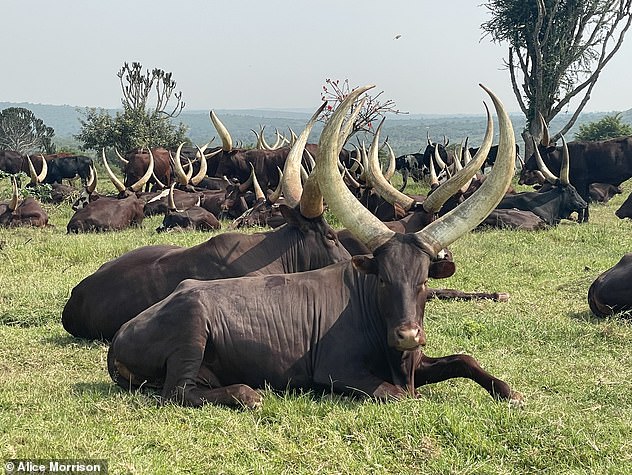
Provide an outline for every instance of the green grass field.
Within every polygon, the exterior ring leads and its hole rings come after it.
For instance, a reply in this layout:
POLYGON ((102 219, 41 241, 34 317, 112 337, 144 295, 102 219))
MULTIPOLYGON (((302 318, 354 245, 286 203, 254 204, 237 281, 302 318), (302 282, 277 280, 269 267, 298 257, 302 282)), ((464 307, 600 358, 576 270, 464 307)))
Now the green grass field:
POLYGON ((309 394, 265 393, 263 407, 250 412, 210 406, 197 410, 170 405, 160 408, 152 395, 127 393, 112 383, 106 369, 107 345, 74 339, 61 328, 60 314, 73 286, 105 262, 139 246, 165 242, 189 246, 210 238, 209 234, 196 232, 156 234, 159 218, 148 219, 142 228, 107 234, 66 235, 65 226, 71 214, 69 206, 47 207, 54 227, 46 229, 1 229, 0 236, 0 447, 2 458, 77 458, 108 459, 109 473, 158 474, 190 473, 263 474, 389 474, 394 473, 457 474, 632 474, 632 324, 620 318, 598 319, 591 316, 586 299, 588 287, 598 274, 615 264, 624 253, 632 251, 632 222, 619 220, 613 213, 632 189, 632 181, 624 186, 625 192, 605 205, 592 205, 590 223, 565 222, 556 228, 533 233, 495 230, 470 233, 451 246, 458 266, 455 276, 431 284, 469 291, 508 291, 509 303, 430 300, 426 308, 427 352, 431 357, 464 352, 476 357, 485 368, 524 394, 526 403, 521 409, 494 400, 481 388, 469 380, 454 380, 420 388, 420 398, 388 403, 309 394))

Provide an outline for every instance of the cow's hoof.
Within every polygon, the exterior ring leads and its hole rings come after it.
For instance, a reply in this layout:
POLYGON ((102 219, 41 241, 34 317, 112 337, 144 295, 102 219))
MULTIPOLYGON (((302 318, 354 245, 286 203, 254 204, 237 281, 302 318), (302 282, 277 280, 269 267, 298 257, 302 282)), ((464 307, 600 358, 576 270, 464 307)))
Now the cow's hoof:
POLYGON ((248 409, 256 409, 262 405, 262 395, 253 389, 246 385, 239 385, 237 389, 233 395, 233 398, 242 406, 248 409))

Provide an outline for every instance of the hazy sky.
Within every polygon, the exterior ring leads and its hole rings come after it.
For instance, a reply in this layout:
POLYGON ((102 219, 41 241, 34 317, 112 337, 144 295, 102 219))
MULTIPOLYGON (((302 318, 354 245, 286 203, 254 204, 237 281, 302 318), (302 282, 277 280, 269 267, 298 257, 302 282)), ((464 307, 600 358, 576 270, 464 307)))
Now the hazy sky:
MULTIPOLYGON (((120 108, 121 88, 116 74, 124 62, 140 61, 145 68, 159 68, 172 72, 188 109, 293 108, 316 108, 320 102, 320 92, 326 78, 349 79, 351 86, 373 83, 401 110, 416 113, 482 113, 481 101, 486 98, 478 83, 484 83, 498 94, 511 112, 519 110, 512 91, 508 71, 501 69, 507 48, 482 37, 480 25, 490 17, 479 0, 473 2, 461 0, 232 0, 228 1, 196 0, 3 0, 0 6, 2 57, 2 72, 0 76, 0 101, 120 108)), ((632 107, 632 39, 628 37, 597 83, 586 111, 626 110, 632 107)))

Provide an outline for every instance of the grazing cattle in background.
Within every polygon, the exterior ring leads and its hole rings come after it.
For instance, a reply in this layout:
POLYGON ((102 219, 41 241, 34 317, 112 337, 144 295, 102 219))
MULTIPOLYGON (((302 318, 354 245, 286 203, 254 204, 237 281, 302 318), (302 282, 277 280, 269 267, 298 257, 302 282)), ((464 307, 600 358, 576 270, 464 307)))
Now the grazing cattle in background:
POLYGON ((123 184, 113 173, 108 164, 105 153, 103 149, 102 156, 106 171, 119 193, 117 197, 101 196, 93 201, 89 199, 82 202, 83 207, 78 209, 67 224, 67 233, 94 232, 115 231, 125 229, 131 226, 138 226, 142 224, 144 217, 144 206, 145 202, 136 195, 148 181, 153 172, 153 159, 150 160, 150 165, 142 177, 128 189, 123 184))
MULTIPOLYGON (((588 292, 588 303, 593 314, 599 317, 605 317, 613 315, 617 313, 632 311, 632 253, 626 253, 616 265, 602 273, 591 285, 588 292)), ((632 316, 630 313, 624 315, 628 317, 632 316)))
POLYGON ((628 218, 632 218, 632 192, 615 212, 616 216, 621 219, 628 218))
MULTIPOLYGON (((623 137, 600 141, 574 141, 567 144, 572 161, 569 171, 569 180, 575 187, 580 196, 586 201, 590 201, 589 187, 591 183, 605 183, 617 186, 632 177, 632 136, 623 137)), ((558 173, 561 167, 563 156, 563 147, 557 147, 550 144, 548 129, 542 120, 543 127, 545 134, 537 147, 544 163, 554 173, 558 173)), ((519 184, 530 184, 541 183, 543 179, 537 174, 538 169, 535 154, 526 161, 520 176, 519 184)), ((588 208, 583 219, 588 221, 588 208)))
POLYGON ((432 263, 439 251, 476 225, 491 210, 506 188, 513 173, 510 154, 513 149, 513 132, 507 115, 493 96, 499 112, 501 152, 491 176, 471 200, 472 208, 446 215, 416 234, 397 234, 389 230, 360 204, 346 187, 338 171, 338 143, 345 138, 340 129, 348 108, 366 88, 358 88, 350 93, 328 121, 322 133, 319 148, 322 152, 315 169, 319 187, 330 208, 373 252, 373 256, 357 256, 352 260, 307 272, 211 281, 185 280, 170 295, 123 325, 114 337, 108 353, 108 370, 115 383, 128 390, 143 387, 159 388, 163 400, 190 406, 199 406, 208 403, 255 407, 262 403, 257 388, 317 390, 387 399, 413 394, 417 386, 457 377, 471 378, 497 399, 519 402, 522 396, 511 390, 508 384, 484 371, 473 357, 461 354, 437 358, 425 356, 420 348, 427 342, 423 324, 427 279, 446 277, 454 271, 453 263, 432 263), (402 274, 402 266, 411 271, 402 274))
POLYGON ((7 227, 29 226, 40 227, 44 227, 48 225, 48 215, 42 208, 39 202, 32 197, 28 197, 20 201, 18 194, 18 189, 16 179, 12 176, 12 199, 8 202, 0 203, 0 226, 7 227))
POLYGON ((563 161, 559 178, 554 175, 543 162, 536 147, 536 157, 539 157, 538 164, 541 173, 552 186, 545 191, 516 193, 505 196, 498 205, 497 209, 517 209, 533 212, 548 225, 558 225, 562 219, 568 219, 573 212, 577 212, 580 222, 588 207, 587 203, 570 183, 568 176, 570 163, 569 156, 569 149, 565 147, 566 143, 563 138, 563 161))
MULTIPOLYGON (((350 259, 350 255, 339 243, 334 232, 324 219, 322 196, 315 190, 312 178, 307 181, 305 194, 300 181, 300 172, 294 159, 287 164, 297 168, 291 171, 286 167, 284 173, 288 202, 292 207, 281 205, 280 210, 287 223, 273 231, 251 234, 236 232, 222 233, 196 246, 185 248, 169 245, 146 246, 129 252, 101 266, 96 272, 82 280, 73 290, 63 310, 62 321, 64 328, 72 335, 83 338, 110 340, 122 324, 171 293, 182 280, 189 279, 210 280, 243 276, 300 272, 320 268, 330 264, 350 259), (101 298, 104 292, 108 295, 107 299, 101 298)), ((294 145, 299 153, 317 117, 316 113, 294 145)))
MULTIPOLYGON (((63 179, 71 180, 79 176, 83 184, 85 184, 90 175, 90 171, 93 166, 93 162, 91 158, 86 156, 69 154, 44 155, 47 162, 48 170, 44 183, 52 184, 56 183, 61 184, 63 179)), ((36 160, 41 156, 33 155, 32 159, 36 160)), ((40 168, 35 161, 34 162, 35 168, 40 168)))

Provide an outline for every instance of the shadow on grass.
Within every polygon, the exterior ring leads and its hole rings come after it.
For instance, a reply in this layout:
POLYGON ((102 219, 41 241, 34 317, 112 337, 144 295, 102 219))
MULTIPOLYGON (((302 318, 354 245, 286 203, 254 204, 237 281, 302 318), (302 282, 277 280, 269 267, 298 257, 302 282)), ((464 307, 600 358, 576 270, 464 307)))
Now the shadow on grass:
POLYGON ((610 322, 625 324, 632 324, 632 312, 628 311, 621 312, 607 317, 598 317, 594 315, 591 311, 588 310, 583 312, 575 312, 570 314, 569 317, 572 319, 589 323, 595 324, 612 323, 610 322))
POLYGON ((44 339, 45 342, 51 345, 60 347, 75 346, 85 348, 91 348, 107 346, 108 344, 107 342, 100 340, 91 340, 79 338, 73 336, 69 334, 63 334, 59 335, 53 335, 49 336, 44 339))

